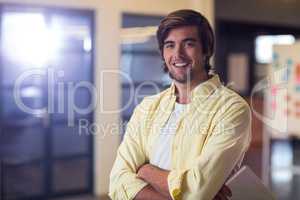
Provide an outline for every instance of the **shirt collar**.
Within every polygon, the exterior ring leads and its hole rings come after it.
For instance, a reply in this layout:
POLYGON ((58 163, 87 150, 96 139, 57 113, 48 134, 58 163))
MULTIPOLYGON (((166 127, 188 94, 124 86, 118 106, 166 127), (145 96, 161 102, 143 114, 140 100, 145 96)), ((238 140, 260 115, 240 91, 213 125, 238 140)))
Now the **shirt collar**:
MULTIPOLYGON (((192 97, 192 102, 197 101, 202 101, 208 97, 210 95, 217 89, 222 85, 221 83, 218 75, 215 75, 203 83, 201 83, 192 90, 191 99, 192 97)), ((173 81, 170 88, 171 95, 170 95, 171 97, 176 99, 175 96, 175 85, 173 81)))

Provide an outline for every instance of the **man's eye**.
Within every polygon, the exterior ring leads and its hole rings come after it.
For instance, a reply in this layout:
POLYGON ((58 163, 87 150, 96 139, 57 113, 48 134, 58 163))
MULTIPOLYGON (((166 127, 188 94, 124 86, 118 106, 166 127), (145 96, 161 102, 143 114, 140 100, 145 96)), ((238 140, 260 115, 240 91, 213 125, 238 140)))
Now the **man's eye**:
POLYGON ((194 47, 195 45, 195 43, 193 42, 187 42, 186 41, 185 46, 190 47, 194 47))
POLYGON ((168 43, 170 44, 166 44, 165 43, 164 48, 173 48, 174 46, 175 45, 168 43))

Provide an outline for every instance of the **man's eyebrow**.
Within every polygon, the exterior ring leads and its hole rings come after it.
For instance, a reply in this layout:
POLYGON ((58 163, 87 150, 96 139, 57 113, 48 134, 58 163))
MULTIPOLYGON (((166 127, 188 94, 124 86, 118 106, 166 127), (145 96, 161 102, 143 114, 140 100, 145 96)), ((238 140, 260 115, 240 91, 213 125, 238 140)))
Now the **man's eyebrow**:
MULTIPOLYGON (((197 39, 192 37, 187 37, 189 38, 186 38, 182 41, 185 42, 197 42, 198 40, 197 39)), ((175 42, 171 40, 167 40, 162 44, 168 44, 173 43, 175 42)))
POLYGON ((182 41, 185 42, 197 42, 197 40, 198 39, 194 38, 190 37, 192 38, 186 38, 182 41))
POLYGON ((174 41, 168 40, 166 42, 165 40, 163 44, 165 45, 166 44, 174 43, 174 41))

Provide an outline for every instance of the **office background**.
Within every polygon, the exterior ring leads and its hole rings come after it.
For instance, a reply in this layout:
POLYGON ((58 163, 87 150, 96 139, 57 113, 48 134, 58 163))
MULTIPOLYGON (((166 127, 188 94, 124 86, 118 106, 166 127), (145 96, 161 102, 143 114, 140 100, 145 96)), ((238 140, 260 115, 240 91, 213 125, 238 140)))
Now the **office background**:
MULTIPOLYGON (((257 0, 253 1, 223 0, 130 0, 123 1, 111 0, 25 0, 0 0, 0 41, 1 45, 0 62, 0 111, 1 123, 0 149, 1 163, 1 199, 50 199, 54 198, 103 199, 107 198, 110 171, 125 128, 135 106, 143 97, 157 92, 167 87, 170 83, 168 76, 162 72, 162 64, 155 38, 155 29, 161 18, 173 10, 189 8, 202 12, 209 20, 214 27, 216 34, 216 51, 213 64, 225 83, 237 91, 252 105, 252 110, 259 114, 264 115, 268 106, 264 92, 251 93, 257 84, 267 76, 274 56, 270 45, 275 44, 293 45, 300 36, 300 14, 298 10, 300 2, 296 0, 257 0), (22 80, 19 89, 21 102, 35 112, 24 112, 16 102, 14 94, 16 83, 27 72, 33 73, 22 80), (87 112, 80 112, 91 104, 92 108, 87 112)), ((273 137, 272 133, 257 115, 253 114, 253 141, 244 161, 276 195, 280 199, 296 199, 300 197, 299 190, 299 141, 296 134, 292 136, 288 133, 273 137)))

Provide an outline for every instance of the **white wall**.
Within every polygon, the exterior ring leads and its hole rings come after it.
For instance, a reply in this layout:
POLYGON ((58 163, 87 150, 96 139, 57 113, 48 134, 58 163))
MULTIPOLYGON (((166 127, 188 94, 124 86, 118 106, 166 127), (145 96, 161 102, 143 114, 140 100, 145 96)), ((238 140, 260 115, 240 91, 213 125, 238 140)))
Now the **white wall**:
POLYGON ((153 0, 149 1, 145 0, 125 0, 123 4, 121 6, 122 11, 134 13, 148 14, 161 15, 165 15, 171 11, 183 8, 187 8, 189 7, 188 2, 187 0, 153 0))
POLYGON ((120 117, 118 113, 106 113, 102 110, 118 110, 120 102, 120 85, 118 75, 113 73, 105 73, 105 77, 101 78, 101 73, 110 70, 118 70, 120 57, 119 53, 119 49, 121 18, 121 13, 124 12, 159 15, 165 15, 169 12, 177 9, 192 8, 203 12, 209 19, 212 23, 213 19, 213 0, 152 0, 150 1, 142 0, 63 0, 0 0, 0 3, 15 3, 46 6, 57 6, 67 8, 87 8, 96 10, 96 28, 95 75, 95 80, 97 91, 100 92, 101 101, 99 101, 95 114, 95 122, 102 128, 95 136, 94 144, 95 148, 94 153, 95 162, 94 166, 95 172, 95 193, 98 195, 108 194, 109 175, 120 141, 119 135, 110 133, 116 133, 115 127, 119 122, 120 117))

